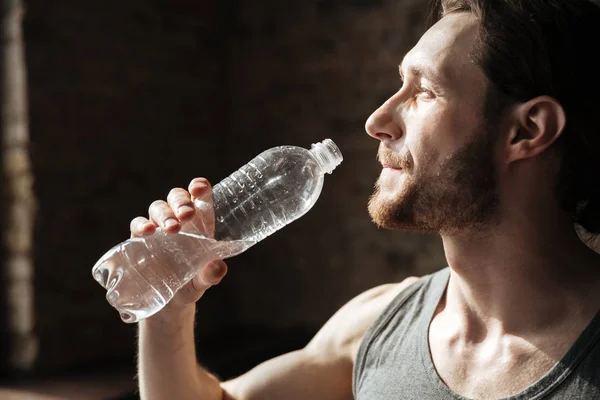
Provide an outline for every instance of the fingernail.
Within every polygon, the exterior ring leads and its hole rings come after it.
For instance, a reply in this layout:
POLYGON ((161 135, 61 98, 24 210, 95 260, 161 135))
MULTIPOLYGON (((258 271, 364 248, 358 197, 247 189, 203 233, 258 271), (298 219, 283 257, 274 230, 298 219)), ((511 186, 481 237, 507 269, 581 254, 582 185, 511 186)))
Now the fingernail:
POLYGON ((166 220, 164 226, 165 224, 165 228, 171 228, 177 225, 179 225, 178 224, 177 220, 173 219, 174 218, 170 218, 166 220))
POLYGON ((146 223, 142 226, 142 230, 144 231, 148 231, 154 229, 154 225, 151 223, 146 223))
POLYGON ((177 209, 177 213, 181 215, 182 214, 193 212, 195 210, 191 207, 186 205, 182 205, 177 209))
POLYGON ((195 184, 194 182, 193 188, 196 190, 203 190, 207 188, 208 186, 209 185, 205 182, 196 182, 195 184))

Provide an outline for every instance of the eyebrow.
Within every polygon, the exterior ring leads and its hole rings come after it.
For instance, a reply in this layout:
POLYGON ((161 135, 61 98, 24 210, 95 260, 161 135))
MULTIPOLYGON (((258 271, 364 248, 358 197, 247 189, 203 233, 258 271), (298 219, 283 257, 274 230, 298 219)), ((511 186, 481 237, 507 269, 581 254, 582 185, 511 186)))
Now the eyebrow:
MULTIPOLYGON (((411 65, 408 69, 409 73, 418 77, 422 77, 429 80, 435 84, 441 84, 446 81, 437 73, 432 69, 422 65, 411 65)), ((404 66, 404 58, 399 66, 399 72, 402 78, 404 76, 402 72, 404 66)))

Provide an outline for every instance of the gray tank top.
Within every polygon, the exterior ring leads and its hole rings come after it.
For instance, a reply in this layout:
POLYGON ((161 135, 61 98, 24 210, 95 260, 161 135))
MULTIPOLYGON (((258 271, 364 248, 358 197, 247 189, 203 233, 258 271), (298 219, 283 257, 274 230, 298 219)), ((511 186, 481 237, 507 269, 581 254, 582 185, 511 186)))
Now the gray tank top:
MULTIPOLYGON (((469 400, 455 393, 439 378, 431 359, 428 342, 428 327, 446 287, 449 277, 449 267, 435 273, 423 277, 400 293, 377 319, 367 332, 361 343, 354 368, 353 391, 356 400, 469 400)), ((598 313, 588 325, 566 354, 545 376, 523 391, 504 400, 537 400, 541 399, 582 400, 600 399, 600 313, 598 313)))

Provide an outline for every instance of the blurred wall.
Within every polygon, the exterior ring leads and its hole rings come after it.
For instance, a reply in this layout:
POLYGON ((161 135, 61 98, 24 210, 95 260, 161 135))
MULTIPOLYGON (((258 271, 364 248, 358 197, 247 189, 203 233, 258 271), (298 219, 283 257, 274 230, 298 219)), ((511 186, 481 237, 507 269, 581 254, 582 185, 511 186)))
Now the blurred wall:
MULTIPOLYGON (((271 0, 204 1, 110 0, 99 2, 28 0, 25 33, 29 79, 32 156, 39 207, 36 231, 36 330, 40 338, 39 371, 58 371, 86 366, 133 365, 136 326, 123 324, 104 298, 104 290, 90 277, 91 266, 109 248, 128 237, 129 220, 145 213, 153 199, 165 198, 171 187, 184 186, 195 176, 205 176, 215 183, 268 147, 286 144, 304 146, 331 137, 341 149, 345 160, 326 180, 323 192, 315 207, 304 217, 229 262, 229 274, 219 287, 211 289, 199 304, 198 323, 199 353, 220 366, 240 359, 239 348, 257 346, 256 341, 274 332, 282 343, 298 334, 287 347, 300 345, 349 299, 372 286, 430 272, 444 266, 442 250, 437 237, 379 230, 370 221, 365 207, 380 168, 375 159, 378 142, 364 134, 364 121, 373 110, 398 88, 397 64, 424 30, 424 1, 307 0, 286 2, 271 0), (204 341, 216 339, 218 345, 203 346, 204 341)), ((255 350, 249 357, 261 358, 260 350, 255 350)))
POLYGON ((82 364, 110 362, 120 358, 132 360, 135 326, 124 325, 104 298, 104 291, 91 277, 91 266, 108 248, 127 237, 131 218, 144 214, 153 199, 165 197, 172 186, 184 185, 197 174, 215 175, 220 172, 219 160, 224 154, 223 143, 215 138, 225 133, 215 129, 223 118, 226 80, 222 42, 216 1, 193 2, 128 0, 95 2, 31 0, 27 5, 25 32, 29 73, 31 133, 36 192, 39 197, 39 215, 36 234, 36 277, 37 331, 40 337, 39 368, 52 369, 82 364))

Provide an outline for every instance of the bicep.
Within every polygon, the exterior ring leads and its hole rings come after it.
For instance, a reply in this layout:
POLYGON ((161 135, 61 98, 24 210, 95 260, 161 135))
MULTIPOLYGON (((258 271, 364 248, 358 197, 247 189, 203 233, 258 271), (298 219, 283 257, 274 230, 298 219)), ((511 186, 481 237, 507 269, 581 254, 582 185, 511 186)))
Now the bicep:
POLYGON ((252 400, 256 399, 267 400, 273 399, 302 400, 310 399, 319 400, 352 400, 352 363, 345 360, 333 358, 306 348, 285 354, 265 362, 259 365, 242 376, 222 384, 224 400, 252 400))
POLYGON ((364 334, 374 320, 398 293, 414 282, 417 278, 411 277, 398 284, 383 285, 365 292, 350 301, 333 315, 304 349, 289 353, 265 362, 240 377, 222 384, 223 392, 223 400, 252 400, 256 399, 267 400, 273 399, 300 400, 352 400, 352 375, 356 352, 364 334))

